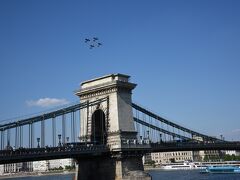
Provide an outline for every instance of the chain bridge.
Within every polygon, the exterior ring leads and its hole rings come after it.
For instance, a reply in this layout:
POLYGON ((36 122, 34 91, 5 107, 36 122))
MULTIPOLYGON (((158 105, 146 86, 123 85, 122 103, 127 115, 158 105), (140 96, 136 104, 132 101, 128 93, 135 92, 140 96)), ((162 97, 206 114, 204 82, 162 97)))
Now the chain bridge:
MULTIPOLYGON (((11 120, 0 124, 0 164, 10 163, 67 158, 74 158, 79 166, 75 176, 79 179, 126 179, 130 177, 129 172, 138 170, 143 171, 142 156, 147 153, 153 152, 211 150, 240 150, 240 142, 234 142, 226 141, 200 133, 184 127, 168 120, 133 102, 131 96, 136 84, 129 82, 129 75, 117 74, 109 75, 83 82, 80 88, 75 93, 80 99, 80 103, 74 104, 61 108, 53 110, 29 117, 11 120)), ((145 179, 151 179, 146 173, 145 179)))

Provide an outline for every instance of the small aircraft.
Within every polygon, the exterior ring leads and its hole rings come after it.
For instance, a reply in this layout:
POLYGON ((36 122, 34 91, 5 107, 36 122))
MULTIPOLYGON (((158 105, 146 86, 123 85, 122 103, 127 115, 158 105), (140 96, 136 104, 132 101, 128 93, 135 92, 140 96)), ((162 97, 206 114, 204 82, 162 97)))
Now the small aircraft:
POLYGON ((90 42, 90 39, 86 38, 85 41, 85 43, 90 42))
POLYGON ((95 46, 91 44, 89 48, 91 49, 95 47, 95 46))
POLYGON ((98 40, 98 38, 97 37, 93 37, 93 40, 94 42, 98 40))
POLYGON ((102 46, 102 42, 101 44, 98 40, 100 40, 96 37, 92 37, 94 38, 85 38, 85 44, 86 42, 89 46, 89 49, 91 49, 102 46))

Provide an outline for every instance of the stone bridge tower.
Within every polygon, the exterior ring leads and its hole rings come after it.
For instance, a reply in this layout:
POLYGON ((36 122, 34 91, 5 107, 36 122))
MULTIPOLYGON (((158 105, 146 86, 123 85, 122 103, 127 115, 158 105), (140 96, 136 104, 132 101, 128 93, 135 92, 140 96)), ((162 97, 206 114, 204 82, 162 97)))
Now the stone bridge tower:
POLYGON ((80 103, 85 103, 97 100, 102 98, 106 98, 107 100, 101 103, 91 107, 82 109, 81 112, 81 132, 80 136, 82 140, 89 141, 97 141, 97 143, 106 144, 112 149, 119 148, 121 144, 121 140, 125 139, 129 139, 136 138, 136 132, 134 128, 132 108, 131 92, 137 85, 129 82, 129 76, 121 74, 112 74, 102 77, 86 81, 81 84, 81 89, 76 93, 80 98, 80 103))
MULTIPOLYGON (((81 110, 80 136, 81 142, 93 142, 97 144, 105 144, 110 148, 111 156, 107 157, 103 157, 86 162, 78 162, 79 166, 78 176, 82 177, 86 176, 86 171, 81 171, 81 169, 88 167, 88 171, 91 171, 91 165, 87 166, 87 164, 98 164, 98 174, 97 179, 104 177, 103 179, 122 179, 127 176, 130 171, 143 170, 142 159, 142 154, 137 154, 135 153, 128 157, 124 155, 123 149, 127 147, 123 147, 123 142, 127 141, 130 142, 136 141, 137 133, 134 128, 133 114, 132 109, 132 91, 137 85, 129 81, 130 76, 122 74, 111 74, 102 77, 86 81, 82 83, 80 88, 75 94, 80 97, 80 102, 88 104, 90 102, 105 98, 106 100, 93 106, 90 106, 81 110)), ((90 174, 88 179, 94 179, 94 176, 90 174)), ((129 151, 127 153, 129 156, 129 151)))

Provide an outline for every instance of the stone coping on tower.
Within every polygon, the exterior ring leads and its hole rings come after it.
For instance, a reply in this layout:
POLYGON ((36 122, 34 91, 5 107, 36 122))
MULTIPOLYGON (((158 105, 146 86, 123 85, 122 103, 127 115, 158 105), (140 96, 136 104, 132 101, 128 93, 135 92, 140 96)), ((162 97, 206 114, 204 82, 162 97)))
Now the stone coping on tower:
POLYGON ((81 85, 82 88, 86 88, 88 86, 93 86, 91 85, 95 83, 93 82, 98 82, 98 84, 102 82, 111 81, 115 79, 116 80, 124 81, 125 82, 129 82, 129 80, 130 76, 128 75, 118 73, 116 74, 111 74, 96 78, 82 82, 81 85))
POLYGON ((136 84, 129 82, 129 77, 131 76, 120 74, 112 74, 108 75, 98 78, 83 82, 81 85, 80 89, 76 91, 75 92, 76 95, 80 96, 91 93, 101 90, 114 88, 118 87, 131 90, 135 88, 137 84, 136 84))

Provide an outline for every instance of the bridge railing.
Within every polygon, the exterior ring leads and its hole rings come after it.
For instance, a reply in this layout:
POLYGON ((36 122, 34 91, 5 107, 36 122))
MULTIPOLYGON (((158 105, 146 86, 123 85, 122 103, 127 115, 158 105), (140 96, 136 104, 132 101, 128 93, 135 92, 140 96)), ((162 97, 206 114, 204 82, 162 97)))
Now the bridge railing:
POLYGON ((183 151, 188 150, 192 151, 197 150, 240 150, 240 142, 221 142, 209 141, 207 142, 167 142, 155 143, 151 143, 151 148, 153 152, 157 152, 174 151, 183 151))
POLYGON ((35 148, 20 148, 15 150, 11 149, 7 150, 1 150, 0 153, 0 164, 5 163, 14 162, 33 161, 45 159, 52 159, 71 158, 78 157, 86 155, 86 156, 90 156, 98 154, 110 152, 108 147, 104 145, 84 144, 81 143, 77 145, 75 144, 70 144, 62 146, 56 147, 35 148))
POLYGON ((121 144, 122 148, 145 148, 150 147, 150 140, 148 139, 139 139, 141 140, 135 139, 131 139, 129 140, 122 140, 121 144))

